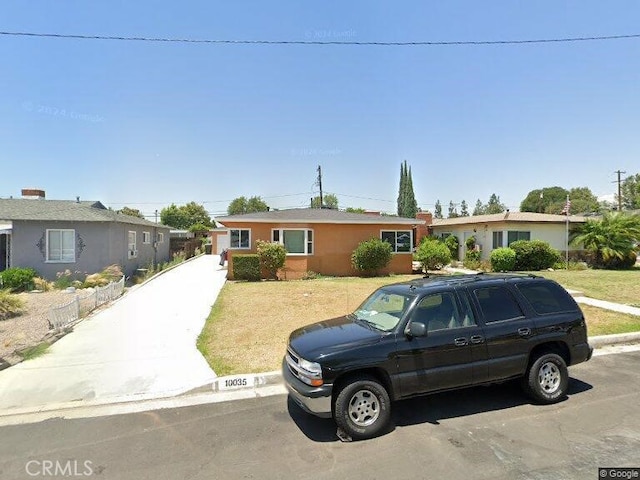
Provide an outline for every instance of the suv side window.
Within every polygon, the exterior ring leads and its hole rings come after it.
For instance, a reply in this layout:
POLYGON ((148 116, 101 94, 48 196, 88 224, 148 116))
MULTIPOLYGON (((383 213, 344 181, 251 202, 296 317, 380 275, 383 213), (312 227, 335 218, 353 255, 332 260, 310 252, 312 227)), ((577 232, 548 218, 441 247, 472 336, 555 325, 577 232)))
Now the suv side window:
POLYGON ((506 287, 498 286, 482 288, 474 289, 474 293, 485 319, 486 323, 495 322, 519 318, 522 318, 524 315, 519 305, 511 292, 506 287))
POLYGON ((566 291, 556 284, 551 282, 542 282, 537 281, 517 284, 517 288, 531 305, 537 314, 547 314, 574 311, 578 310, 575 302, 566 291))
POLYGON ((463 323, 461 317, 455 297, 452 292, 444 292, 425 296, 416 307, 412 313, 411 320, 423 322, 427 327, 428 332, 462 327, 463 323))

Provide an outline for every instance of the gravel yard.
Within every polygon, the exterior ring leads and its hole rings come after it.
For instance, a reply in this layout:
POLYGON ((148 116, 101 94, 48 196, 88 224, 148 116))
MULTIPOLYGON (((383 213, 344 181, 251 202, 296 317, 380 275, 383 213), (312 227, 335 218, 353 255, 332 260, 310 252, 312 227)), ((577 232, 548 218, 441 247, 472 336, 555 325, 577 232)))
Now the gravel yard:
POLYGON ((0 322, 0 358, 6 358, 13 356, 16 349, 20 349, 38 344, 49 330, 47 315, 49 308, 67 303, 72 300, 74 295, 62 291, 20 293, 19 297, 25 302, 25 312, 21 315, 0 322))

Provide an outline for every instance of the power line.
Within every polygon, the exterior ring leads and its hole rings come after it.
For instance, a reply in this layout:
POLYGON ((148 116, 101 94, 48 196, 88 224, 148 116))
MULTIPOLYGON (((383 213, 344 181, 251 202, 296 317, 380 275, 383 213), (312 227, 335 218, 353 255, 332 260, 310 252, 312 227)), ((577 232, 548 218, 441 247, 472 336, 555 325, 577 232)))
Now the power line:
POLYGON ((633 34, 594 36, 549 38, 514 40, 448 41, 403 41, 393 42, 371 41, 333 41, 311 40, 242 40, 208 39, 145 37, 69 34, 64 34, 33 32, 16 32, 0 31, 0 35, 6 36, 52 38, 90 40, 135 41, 139 42, 172 43, 212 44, 225 45, 333 45, 342 46, 454 46, 511 45, 580 42, 591 41, 603 41, 640 38, 640 34, 633 34))

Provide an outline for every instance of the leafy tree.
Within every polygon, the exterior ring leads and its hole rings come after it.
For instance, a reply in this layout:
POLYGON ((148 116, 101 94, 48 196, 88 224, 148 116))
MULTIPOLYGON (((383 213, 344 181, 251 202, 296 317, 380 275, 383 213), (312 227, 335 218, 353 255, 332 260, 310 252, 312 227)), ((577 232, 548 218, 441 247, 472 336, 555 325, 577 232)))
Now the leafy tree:
POLYGON ((378 238, 371 238, 373 239, 361 242, 352 254, 352 264, 355 269, 367 275, 377 275, 378 272, 389 264, 392 258, 392 248, 390 244, 378 238))
POLYGON ((461 205, 460 217, 465 217, 469 216, 468 207, 468 206, 465 200, 462 200, 461 205))
POLYGON ((453 259, 458 259, 459 241, 458 239, 455 235, 451 234, 444 241, 444 243, 450 251, 451 257, 453 259))
POLYGON ((227 213, 230 215, 235 215, 265 211, 269 211, 269 206, 262 200, 260 196, 253 196, 248 199, 243 196, 233 199, 227 209, 227 213))
POLYGON ((143 219, 145 218, 143 214, 142 214, 140 210, 124 206, 124 207, 116 211, 116 213, 136 217, 143 219))
POLYGON ((418 210, 417 203, 414 192, 412 178, 411 168, 407 164, 406 159, 402 165, 401 163, 401 169, 397 207, 398 216, 409 218, 415 218, 418 210))
POLYGON ((429 238, 425 238, 418 247, 414 255, 416 260, 422 263, 423 266, 426 271, 433 270, 439 270, 451 262, 451 253, 448 247, 444 243, 434 239, 429 238))
POLYGON ((485 212, 485 207, 481 201, 478 198, 474 209, 472 214, 475 216, 478 215, 483 215, 485 212))
POLYGON ((455 205, 452 201, 450 201, 448 209, 448 218, 455 218, 459 217, 455 205))
POLYGON ((185 205, 179 207, 174 204, 162 209, 160 214, 161 222, 166 225, 179 229, 187 229, 196 224, 201 224, 209 228, 213 225, 209 215, 203 206, 194 202, 190 202, 185 205))
POLYGON ((437 200, 435 205, 434 218, 442 219, 443 217, 442 212, 442 208, 441 204, 439 200, 437 200))
POLYGON ((495 214, 504 212, 506 210, 506 206, 500 202, 500 197, 493 193, 490 198, 485 210, 485 214, 495 214))
POLYGON ((620 212, 610 212, 604 214, 601 220, 588 219, 585 223, 573 228, 571 234, 571 245, 583 245, 593 256, 593 262, 595 267, 612 268, 629 267, 633 266, 640 241, 640 216, 636 214, 627 214, 620 212))
POLYGON ((346 210, 346 212, 353 213, 364 213, 367 211, 363 208, 347 207, 346 210))
POLYGON ((337 210, 339 204, 337 196, 329 193, 323 195, 323 206, 320 205, 320 196, 315 196, 312 200, 311 208, 324 208, 337 210))
POLYGON ((570 214, 589 213, 598 212, 600 209, 599 203, 597 198, 588 187, 578 187, 572 188, 569 192, 570 204, 570 214))
POLYGON ((548 213, 552 213, 559 214, 565 206, 567 196, 569 192, 563 188, 558 186, 551 187, 547 187, 530 191, 520 205, 520 211, 525 212, 548 213))
POLYGON ((621 185, 622 203, 623 209, 631 210, 640 209, 640 173, 625 178, 621 185))

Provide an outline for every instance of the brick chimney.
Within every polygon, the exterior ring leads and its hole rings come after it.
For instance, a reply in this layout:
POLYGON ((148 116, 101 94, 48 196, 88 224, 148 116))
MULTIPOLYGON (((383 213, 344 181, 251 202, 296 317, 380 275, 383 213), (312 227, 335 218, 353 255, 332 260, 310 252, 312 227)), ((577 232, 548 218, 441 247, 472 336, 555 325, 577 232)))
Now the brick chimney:
POLYGON ((433 218, 431 212, 418 212, 415 217, 420 220, 425 220, 426 223, 423 225, 417 225, 415 233, 415 245, 418 246, 423 238, 430 234, 430 228, 432 224, 433 218))
POLYGON ((30 188, 22 188, 21 193, 22 197, 26 199, 45 199, 45 191, 40 189, 30 188))

